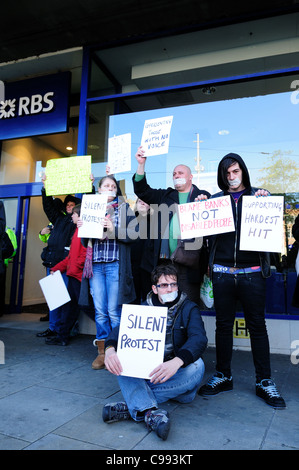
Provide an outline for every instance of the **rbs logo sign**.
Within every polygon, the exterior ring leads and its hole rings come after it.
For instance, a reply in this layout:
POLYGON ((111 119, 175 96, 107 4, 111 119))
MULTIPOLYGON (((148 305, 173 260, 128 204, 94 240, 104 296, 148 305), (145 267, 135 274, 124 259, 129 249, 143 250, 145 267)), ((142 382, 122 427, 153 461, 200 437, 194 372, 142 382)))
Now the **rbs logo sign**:
POLYGON ((25 96, 19 98, 18 103, 16 103, 16 99, 10 99, 2 101, 0 107, 0 119, 13 117, 18 116, 26 115, 35 114, 42 112, 47 112, 51 111, 54 107, 54 102, 53 100, 54 92, 48 92, 43 96, 39 94, 33 95, 30 97, 25 96))
POLYGON ((10 83, 4 84, 4 93, 2 93, 0 104, 0 140, 64 132, 68 130, 69 103, 70 81, 70 72, 66 72, 10 83))

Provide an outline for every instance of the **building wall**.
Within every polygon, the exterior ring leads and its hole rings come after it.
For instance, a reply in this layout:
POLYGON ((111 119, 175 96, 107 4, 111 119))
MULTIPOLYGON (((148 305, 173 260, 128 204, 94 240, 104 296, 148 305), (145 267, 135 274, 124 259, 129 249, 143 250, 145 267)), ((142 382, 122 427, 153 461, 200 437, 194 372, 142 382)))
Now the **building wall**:
MULTIPOLYGON (((60 153, 56 151, 37 138, 17 139, 19 140, 4 141, 2 147, 0 177, 0 184, 14 184, 32 182, 35 180, 36 161, 41 161, 46 162, 47 159, 61 157, 60 153)), ((46 273, 41 261, 40 254, 45 245, 40 241, 38 235, 40 230, 49 223, 42 207, 42 201, 41 197, 32 197, 30 202, 29 221, 27 236, 27 251, 25 269, 24 282, 23 305, 28 305, 41 303, 45 302, 43 295, 38 282, 46 273)), ((4 201, 6 213, 7 226, 14 229, 16 221, 17 199, 8 199, 4 201)), ((6 303, 9 303, 11 272, 12 270, 12 264, 10 264, 7 271, 6 292, 6 303)))

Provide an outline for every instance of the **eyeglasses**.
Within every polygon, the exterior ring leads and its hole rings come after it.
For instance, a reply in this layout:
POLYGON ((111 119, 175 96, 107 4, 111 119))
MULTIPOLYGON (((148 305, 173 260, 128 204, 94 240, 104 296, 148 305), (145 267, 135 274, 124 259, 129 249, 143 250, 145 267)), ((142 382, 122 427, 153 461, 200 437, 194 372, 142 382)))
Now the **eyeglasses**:
POLYGON ((156 287, 163 289, 167 289, 169 287, 173 288, 177 287, 178 284, 175 282, 171 283, 165 283, 157 284, 156 287))

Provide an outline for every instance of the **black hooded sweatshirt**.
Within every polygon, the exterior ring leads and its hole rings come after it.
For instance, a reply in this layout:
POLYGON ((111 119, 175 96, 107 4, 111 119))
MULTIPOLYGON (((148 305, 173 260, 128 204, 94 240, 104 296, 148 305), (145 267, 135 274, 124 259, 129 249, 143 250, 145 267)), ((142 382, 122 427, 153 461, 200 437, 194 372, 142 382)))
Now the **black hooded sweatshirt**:
POLYGON ((270 255, 269 253, 240 250, 240 236, 241 220, 242 202, 243 196, 252 196, 259 188, 251 187, 249 172, 242 158, 238 154, 230 153, 223 157, 219 164, 217 177, 218 185, 221 191, 213 195, 212 198, 220 197, 224 195, 230 195, 235 225, 235 232, 230 232, 216 235, 209 238, 210 252, 210 256, 209 263, 211 271, 214 264, 218 264, 223 266, 243 268, 257 266, 261 266, 263 277, 270 277, 270 255), (227 177, 222 175, 221 169, 223 161, 228 158, 231 158, 238 162, 242 172, 242 180, 245 190, 236 203, 232 195, 228 190, 227 177))

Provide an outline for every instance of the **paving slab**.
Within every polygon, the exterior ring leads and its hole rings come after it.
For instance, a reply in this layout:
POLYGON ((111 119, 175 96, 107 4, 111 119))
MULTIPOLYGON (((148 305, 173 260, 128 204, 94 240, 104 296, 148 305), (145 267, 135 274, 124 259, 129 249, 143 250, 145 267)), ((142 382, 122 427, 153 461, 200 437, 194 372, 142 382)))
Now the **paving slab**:
MULTIPOLYGON (((230 392, 207 398, 197 395, 192 404, 184 405, 171 401, 163 405, 169 412, 172 424, 167 441, 163 441, 147 430, 144 424, 131 421, 108 424, 102 421, 101 413, 105 403, 123 400, 118 384, 117 378, 105 370, 95 371, 90 366, 97 352, 92 343, 92 336, 78 335, 65 347, 46 345, 44 339, 36 337, 36 333, 48 327, 43 322, 39 322, 39 315, 22 315, 14 319, 0 317, 0 339, 5 346, 5 361, 0 367, 0 450, 99 450, 104 455, 116 456, 128 451, 153 453, 178 451, 182 453, 190 452, 195 455, 199 450, 299 450, 299 365, 292 364, 289 356, 272 354, 271 359, 273 377, 287 404, 286 410, 274 410, 255 395, 255 378, 251 352, 237 350, 233 352, 232 370, 235 388, 230 392)), ((215 370, 215 349, 209 346, 204 357, 206 368, 204 382, 215 370)))

